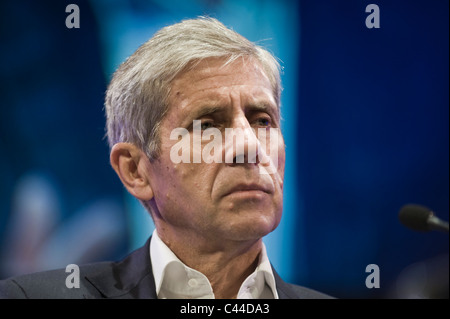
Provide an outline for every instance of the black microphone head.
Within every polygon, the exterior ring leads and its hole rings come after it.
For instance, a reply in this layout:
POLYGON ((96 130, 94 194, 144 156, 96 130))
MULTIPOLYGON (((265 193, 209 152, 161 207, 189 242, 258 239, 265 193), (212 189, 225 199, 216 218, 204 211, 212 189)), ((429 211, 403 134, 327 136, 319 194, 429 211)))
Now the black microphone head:
POLYGON ((399 213, 399 219, 402 224, 407 227, 417 231, 427 231, 431 230, 429 226, 428 219, 435 214, 428 208, 424 206, 415 204, 407 204, 402 207, 399 213))

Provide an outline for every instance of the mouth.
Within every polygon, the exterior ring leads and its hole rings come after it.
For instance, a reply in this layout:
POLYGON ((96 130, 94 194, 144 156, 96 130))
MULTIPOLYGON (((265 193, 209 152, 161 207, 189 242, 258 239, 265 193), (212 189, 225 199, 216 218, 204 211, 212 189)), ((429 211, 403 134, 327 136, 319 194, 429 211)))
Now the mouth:
POLYGON ((268 188, 258 184, 238 184, 226 192, 225 196, 236 194, 247 195, 255 195, 264 193, 265 194, 270 194, 272 193, 271 189, 268 188))

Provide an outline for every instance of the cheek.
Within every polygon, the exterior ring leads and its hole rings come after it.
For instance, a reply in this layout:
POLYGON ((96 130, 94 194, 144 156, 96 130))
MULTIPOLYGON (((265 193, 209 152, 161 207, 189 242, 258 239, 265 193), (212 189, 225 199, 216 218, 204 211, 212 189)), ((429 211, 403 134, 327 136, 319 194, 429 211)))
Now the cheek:
POLYGON ((284 140, 281 134, 278 134, 277 138, 273 139, 273 137, 270 142, 271 151, 270 155, 272 166, 270 172, 275 184, 282 190, 284 181, 285 159, 285 147, 284 140))
POLYGON ((285 149, 284 140, 280 129, 272 128, 268 132, 267 131, 261 140, 263 144, 264 153, 263 156, 267 156, 261 161, 263 169, 261 173, 271 174, 275 174, 279 175, 282 179, 284 175, 285 157, 285 149))
POLYGON ((284 142, 283 140, 283 144, 279 145, 278 156, 278 171, 282 178, 284 176, 285 160, 285 149, 284 142))
POLYGON ((154 200, 160 215, 167 220, 172 220, 179 218, 178 213, 183 206, 185 206, 186 198, 186 190, 182 181, 186 173, 180 166, 180 164, 174 164, 166 161, 164 165, 158 165, 155 169, 156 172, 154 176, 153 185, 155 197, 154 200))
POLYGON ((161 198, 175 202, 190 201, 194 198, 198 198, 206 194, 207 196, 210 188, 211 172, 212 165, 206 165, 203 163, 184 163, 174 164, 169 161, 165 165, 160 167, 160 173, 158 177, 158 182, 156 187, 159 188, 158 192, 161 198))

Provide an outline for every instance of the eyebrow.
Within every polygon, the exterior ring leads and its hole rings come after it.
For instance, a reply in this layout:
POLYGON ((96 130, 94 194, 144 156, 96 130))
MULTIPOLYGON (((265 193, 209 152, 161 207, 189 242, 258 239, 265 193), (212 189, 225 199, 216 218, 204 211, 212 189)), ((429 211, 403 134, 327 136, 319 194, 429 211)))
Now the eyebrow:
MULTIPOLYGON (((270 114, 275 117, 278 122, 280 121, 280 116, 279 109, 271 103, 266 101, 254 101, 256 102, 251 102, 247 104, 244 108, 244 112, 265 112, 270 114)), ((193 110, 185 119, 189 119, 188 123, 191 123, 193 119, 198 119, 209 115, 226 111, 228 105, 222 104, 217 104, 215 105, 204 105, 193 110)))
POLYGON ((261 111, 266 112, 272 114, 278 118, 279 118, 279 111, 278 107, 272 105, 272 104, 268 102, 262 101, 263 102, 250 103, 247 107, 246 105, 245 110, 256 111, 261 111))
POLYGON ((223 111, 225 107, 220 105, 207 105, 209 106, 204 106, 197 109, 192 112, 192 113, 189 117, 196 119, 212 114, 223 111))

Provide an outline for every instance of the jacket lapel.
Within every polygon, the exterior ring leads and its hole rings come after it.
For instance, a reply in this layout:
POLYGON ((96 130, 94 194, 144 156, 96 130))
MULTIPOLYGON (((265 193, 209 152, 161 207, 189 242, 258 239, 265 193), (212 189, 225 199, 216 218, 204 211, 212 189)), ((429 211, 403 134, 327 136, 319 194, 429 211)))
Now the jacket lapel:
POLYGON ((116 263, 108 263, 97 272, 85 277, 100 293, 105 298, 117 298, 157 299, 155 285, 150 258, 149 248, 151 236, 144 246, 134 251, 121 261, 116 263))
POLYGON ((297 298, 297 294, 291 289, 290 285, 285 282, 278 274, 272 265, 272 269, 276 284, 276 289, 278 293, 279 299, 295 299, 297 298))

